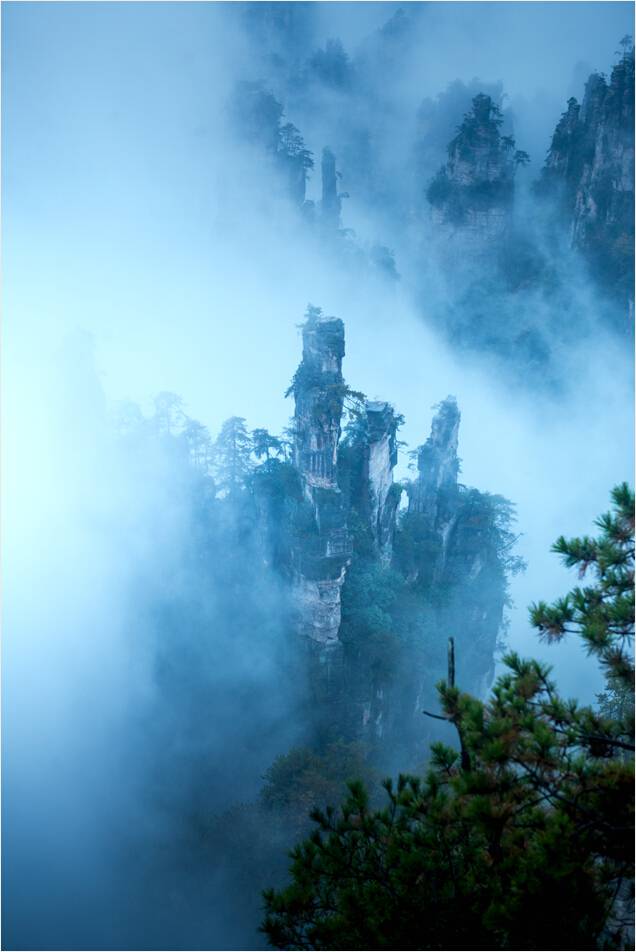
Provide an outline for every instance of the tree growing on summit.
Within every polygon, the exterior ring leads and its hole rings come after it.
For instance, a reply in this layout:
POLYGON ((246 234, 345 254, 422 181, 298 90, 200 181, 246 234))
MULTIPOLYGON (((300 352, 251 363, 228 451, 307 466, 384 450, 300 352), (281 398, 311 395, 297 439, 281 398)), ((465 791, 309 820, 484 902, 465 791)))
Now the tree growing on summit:
POLYGON ((190 459, 195 468, 200 472, 207 473, 212 462, 213 454, 213 445, 207 428, 197 421, 192 419, 188 419, 183 430, 182 436, 187 445, 190 459))
POLYGON ((182 426, 186 418, 183 408, 183 401, 179 396, 171 392, 163 391, 156 396, 154 401, 155 409, 155 413, 153 421, 158 431, 164 434, 170 434, 174 431, 182 426))
POLYGON ((253 429, 251 436, 252 442, 252 451, 255 457, 260 460, 264 457, 268 461, 271 455, 278 457, 284 455, 284 442, 279 438, 270 434, 267 429, 261 428, 253 429))
POLYGON ((214 457, 217 482, 221 489, 231 493, 242 487, 252 467, 250 458, 252 451, 252 442, 248 433, 245 419, 240 417, 232 417, 225 421, 217 438, 214 445, 214 457))
POLYGON ((530 160, 530 156, 526 151, 522 150, 515 150, 513 158, 516 166, 525 166, 529 164, 530 160))
POLYGON ((272 152, 276 152, 279 146, 280 134, 280 125, 284 110, 282 104, 261 83, 244 81, 237 84, 231 104, 231 113, 236 126, 243 136, 259 143, 272 152))
POLYGON ((279 150, 290 158, 298 160, 303 169, 307 171, 313 169, 314 165, 312 154, 305 146, 304 141, 297 127, 291 123, 287 123, 281 127, 279 134, 279 150))
POLYGON ((456 727, 461 752, 439 743, 432 746, 430 767, 425 778, 401 775, 396 785, 386 780, 387 806, 372 810, 363 784, 353 782, 340 810, 313 811, 317 830, 292 852, 291 883, 284 889, 265 892, 266 916, 262 929, 273 946, 282 949, 472 949, 628 948, 630 941, 633 875, 633 645, 634 495, 624 483, 613 491, 614 511, 599 519, 600 537, 557 541, 554 549, 582 575, 593 571, 595 583, 575 590, 551 607, 541 602, 531 608, 531 619, 544 637, 559 638, 569 633, 579 633, 608 676, 630 698, 628 717, 619 711, 609 716, 560 698, 545 665, 510 654, 504 659, 508 670, 498 681, 485 704, 443 681, 438 687, 443 713, 438 716, 456 727))
POLYGON ((309 73, 314 76, 326 85, 338 88, 345 88, 351 85, 353 74, 351 62, 340 40, 328 39, 324 49, 316 50, 309 63, 309 73))
POLYGON ((616 55, 620 56, 622 60, 627 60, 632 55, 633 49, 633 39, 631 35, 627 34, 622 37, 619 43, 620 50, 616 52, 616 55))

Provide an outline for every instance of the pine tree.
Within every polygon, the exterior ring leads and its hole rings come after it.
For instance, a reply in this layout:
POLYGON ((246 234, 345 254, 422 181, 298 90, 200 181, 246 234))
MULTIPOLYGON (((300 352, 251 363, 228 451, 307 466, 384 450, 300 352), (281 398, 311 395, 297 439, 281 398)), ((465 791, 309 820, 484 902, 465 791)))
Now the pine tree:
POLYGON ((168 435, 179 429, 183 424, 186 418, 183 409, 183 401, 179 396, 171 392, 163 391, 156 396, 154 401, 155 411, 153 422, 159 433, 168 435))
POLYGON ((540 602, 531 607, 531 621, 545 641, 558 641, 569 635, 575 634, 582 638, 589 653, 598 659, 607 678, 607 692, 621 699, 624 718, 613 718, 613 723, 604 726, 603 719, 593 718, 587 727, 589 734, 606 738, 608 744, 616 744, 616 734, 633 746, 634 732, 633 704, 625 701, 634 695, 634 667, 632 651, 634 632, 634 492, 624 483, 612 491, 613 511, 600 516, 595 522, 601 533, 598 538, 585 537, 568 540, 561 536, 552 548, 561 557, 568 568, 577 568, 580 579, 592 577, 589 585, 575 587, 569 594, 550 605, 540 602))
POLYGON ((245 419, 240 417, 231 417, 223 423, 221 430, 214 444, 214 456, 217 481, 219 488, 230 493, 235 492, 242 487, 252 467, 250 458, 252 451, 252 442, 248 433, 245 419))
POLYGON ((260 460, 264 457, 268 461, 272 454, 278 457, 284 454, 284 445, 281 439, 270 434, 267 429, 261 428, 253 429, 251 436, 252 440, 252 451, 255 457, 260 460))
POLYGON ((211 439, 207 428, 197 421, 192 419, 188 419, 183 430, 182 436, 187 446, 190 459, 195 468, 202 473, 207 474, 211 465, 213 456, 213 448, 211 439))

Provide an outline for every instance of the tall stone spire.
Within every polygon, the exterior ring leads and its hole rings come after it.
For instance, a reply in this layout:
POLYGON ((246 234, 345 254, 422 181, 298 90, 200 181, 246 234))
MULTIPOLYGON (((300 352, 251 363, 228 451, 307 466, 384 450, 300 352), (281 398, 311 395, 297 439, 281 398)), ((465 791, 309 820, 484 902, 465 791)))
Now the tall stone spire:
POLYGON ((439 406, 432 422, 431 435, 419 449, 417 459, 418 477, 412 488, 409 503, 410 510, 426 516, 432 529, 442 519, 448 506, 454 502, 457 491, 457 480, 459 471, 458 446, 458 433, 461 416, 455 397, 449 395, 439 406))
POLYGON ((368 435, 368 454, 366 462, 371 510, 370 517, 372 531, 380 553, 386 560, 390 560, 395 529, 395 520, 399 497, 393 479, 393 471, 397 462, 397 446, 396 433, 399 422, 392 406, 388 402, 366 401, 366 411, 368 435))
POLYGON ((344 325, 340 319, 324 316, 317 308, 310 308, 308 319, 303 328, 303 358, 295 377, 293 386, 295 401, 294 434, 294 462, 308 486, 337 489, 336 472, 337 454, 344 395, 344 382, 341 369, 344 352, 344 325))
POLYGON ((303 328, 303 357, 292 385, 295 401, 294 432, 294 462, 301 476, 305 497, 313 508, 315 536, 309 557, 306 552, 299 562, 295 589, 299 611, 299 625, 302 633, 319 645, 332 647, 337 645, 341 617, 340 594, 351 550, 342 495, 337 483, 337 455, 345 388, 342 372, 342 359, 344 355, 344 326, 341 320, 323 315, 319 309, 310 307, 307 320, 303 328))
POLYGON ((329 148, 323 149, 321 164, 322 190, 321 214, 324 225, 330 229, 336 230, 340 229, 341 203, 341 197, 338 193, 338 186, 335 156, 329 148))

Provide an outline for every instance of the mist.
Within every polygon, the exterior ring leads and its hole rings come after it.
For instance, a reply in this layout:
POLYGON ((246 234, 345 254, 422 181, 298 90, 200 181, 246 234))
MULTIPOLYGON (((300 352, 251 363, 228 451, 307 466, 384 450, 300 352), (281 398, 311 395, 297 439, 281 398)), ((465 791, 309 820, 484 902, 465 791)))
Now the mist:
MULTIPOLYGON (((592 702, 603 681, 577 642, 542 646, 528 623, 528 603, 563 595, 573 580, 549 549, 557 536, 589 533, 616 483, 633 479, 632 353, 628 336, 615 333, 598 319, 598 293, 576 257, 560 271, 581 328, 564 337, 554 333, 555 309, 527 300, 552 349, 550 370, 503 362, 487 351, 457 349, 439 327, 450 293, 437 267, 431 231, 398 217, 399 198, 373 204, 356 182, 345 135, 352 100, 336 90, 300 88, 271 60, 265 35, 245 26, 246 3, 8 3, 2 8, 4 301, 3 396, 4 615, 3 694, 4 943, 7 948, 241 948, 247 940, 236 918, 241 898, 228 898, 221 870, 171 860, 174 841, 187 842, 183 816, 203 799, 208 812, 256 797, 267 766, 304 737, 302 679, 282 690, 279 660, 285 657, 285 597, 273 572, 262 569, 238 634, 220 566, 227 552, 214 553, 220 572, 203 594, 192 589, 192 475, 172 448, 150 442, 130 454, 112 423, 122 402, 134 402, 149 419, 157 393, 178 393, 187 414, 216 434, 229 416, 280 434, 294 411, 284 393, 301 358, 300 324, 309 303, 345 321, 344 379, 371 399, 388 400, 405 418, 396 479, 409 477, 407 453, 427 438, 436 403, 453 393, 460 408, 461 483, 505 496, 517 506, 518 553, 527 561, 527 571, 511 580, 508 644, 520 653, 548 660, 563 694, 592 702), (327 145, 344 158, 342 219, 364 250, 379 240, 394 251, 399 280, 341 256, 297 214, 262 150, 238 137, 227 108, 237 81, 261 81, 277 95, 315 157, 307 198, 319 200, 320 152, 327 145), (204 647, 179 619, 179 606, 195 603, 207 635, 204 647), (172 700, 162 691, 159 658, 173 658, 179 686, 172 700), (160 647, 157 620, 162 611, 173 614, 160 647)), ((609 71, 619 39, 631 30, 631 3, 481 4, 407 4, 414 26, 407 56, 392 77, 371 76, 379 32, 401 7, 393 3, 299 4, 298 59, 303 61, 330 39, 339 38, 369 95, 366 105, 377 140, 378 167, 395 176, 416 142, 416 112, 424 99, 437 100, 453 82, 502 85, 506 120, 533 163, 522 175, 536 178, 568 96, 579 96, 591 70, 609 71)))

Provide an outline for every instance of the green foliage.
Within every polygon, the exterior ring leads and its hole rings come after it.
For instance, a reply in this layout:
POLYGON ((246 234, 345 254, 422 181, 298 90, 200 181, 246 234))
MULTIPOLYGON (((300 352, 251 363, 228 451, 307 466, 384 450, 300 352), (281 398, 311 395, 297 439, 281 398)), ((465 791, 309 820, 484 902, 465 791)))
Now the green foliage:
POLYGON ((284 455, 286 447, 283 441, 279 438, 270 434, 265 428, 258 428, 253 430, 251 435, 252 445, 252 451, 255 457, 260 460, 264 456, 268 461, 270 458, 270 454, 279 457, 284 455))
POLYGON ((442 206, 449 202, 453 196, 455 191, 455 187, 449 178, 445 169, 441 169, 437 174, 431 183, 426 193, 429 201, 433 206, 442 206))
POLYGON ((427 588, 431 580, 433 568, 439 555, 439 541, 425 516, 414 511, 406 511, 401 514, 394 544, 394 562, 406 579, 412 580, 418 588, 427 588))
POLYGON ((450 222, 458 225, 463 223, 470 212, 509 204, 512 200, 514 173, 516 168, 530 162, 527 152, 516 150, 513 136, 501 136, 500 130, 503 120, 501 111, 491 97, 482 93, 473 98, 471 111, 466 114, 455 136, 448 146, 449 160, 446 166, 439 171, 429 186, 426 193, 428 200, 432 206, 443 210, 445 218, 450 222), (460 183, 452 178, 458 161, 473 167, 473 181, 467 181, 463 175, 460 183), (496 166, 499 172, 494 178, 484 170, 484 158, 489 167, 496 166))
POLYGON ((312 154, 306 147, 299 130, 290 122, 283 123, 284 108, 274 95, 259 82, 241 82, 236 85, 230 106, 231 115, 236 128, 242 137, 254 142, 272 156, 279 169, 288 180, 289 195, 301 204, 304 200, 307 174, 314 166, 312 154))
MULTIPOLYGON (((625 758, 627 724, 560 698, 545 665, 511 654, 504 658, 508 671, 499 678, 488 701, 484 703, 442 682, 438 687, 444 718, 455 726, 460 750, 434 744, 426 777, 400 776, 396 786, 386 781, 387 806, 371 809, 363 783, 352 783, 340 809, 314 810, 315 832, 292 851, 291 882, 285 889, 265 892, 266 915, 262 928, 273 947, 284 949, 489 949, 624 948, 624 933, 616 901, 633 877, 633 758, 625 758)), ((552 616, 544 606, 532 608, 540 628, 559 635, 572 623, 584 637, 592 631, 591 650, 603 662, 616 683, 627 683, 622 638, 629 638, 624 586, 633 567, 633 496, 625 484, 614 491, 614 512, 600 518, 601 539, 559 540, 555 547, 572 566, 597 571, 597 597, 558 603, 552 616), (606 635, 600 638, 598 620, 601 605, 606 635)))
POLYGON ((634 493, 624 482, 612 491, 613 510, 599 517, 595 524, 602 531, 597 538, 585 536, 568 540, 561 536, 552 547, 568 568, 577 568, 580 579, 591 576, 590 584, 576 587, 568 594, 551 605, 541 602, 531 605, 531 623, 545 640, 559 640, 568 634, 577 633, 583 640, 589 653, 597 657, 608 677, 618 684, 633 688, 634 674, 632 651, 634 632, 634 493))
MULTIPOLYGON (((494 149, 499 150, 501 143, 500 128, 503 122, 501 110, 490 96, 480 93, 473 99, 471 111, 466 114, 456 136, 448 146, 449 156, 456 152, 464 159, 471 159, 474 149, 485 141, 489 142, 494 149)), ((514 140, 510 137, 506 137, 503 147, 514 148, 514 140)))
POLYGON ((349 569, 342 592, 342 617, 340 637, 345 647, 362 648, 366 662, 372 667, 378 668, 385 674, 389 673, 396 663, 401 646, 398 634, 399 625, 398 614, 400 596, 404 588, 404 581, 401 575, 389 566, 383 565, 380 561, 367 558, 354 560, 349 569))
POLYGON ((277 758, 264 775, 264 782, 261 792, 261 801, 268 810, 283 813, 294 826, 304 828, 312 811, 319 808, 325 809, 329 803, 341 798, 345 791, 347 781, 361 776, 372 784, 374 776, 366 761, 366 754, 362 745, 354 742, 349 743, 339 740, 326 746, 322 753, 303 747, 298 747, 277 758))
POLYGON ((279 134, 279 151, 292 159, 298 160, 302 168, 308 171, 314 167, 314 163, 312 153, 305 148, 303 139, 298 129, 291 123, 287 123, 281 127, 279 134))
POLYGON ((245 419, 240 417, 232 417, 225 421, 217 438, 214 445, 214 457, 216 474, 219 487, 229 492, 234 492, 243 486, 252 468, 250 457, 252 452, 252 443, 246 427, 245 419))
POLYGON ((155 413, 153 419, 153 423, 159 433, 170 434, 177 430, 182 426, 186 419, 183 409, 183 401, 179 396, 171 392, 163 392, 158 394, 154 399, 155 413))
POLYGON ((633 296, 634 272, 634 217, 632 192, 619 185, 623 174, 622 159, 633 147, 634 99, 634 49, 630 36, 624 36, 608 83, 604 76, 594 73, 587 80, 583 109, 573 97, 568 102, 568 110, 563 113, 553 136, 546 164, 536 185, 536 194, 553 201, 551 214, 556 233, 570 232, 575 223, 575 245, 582 254, 599 286, 615 300, 622 299, 625 305, 633 296), (603 142, 602 157, 599 161, 599 142, 603 142))
POLYGON ((209 430, 196 420, 188 419, 183 428, 181 436, 188 448, 189 457, 196 470, 204 474, 208 473, 213 463, 214 452, 209 430))
POLYGON ((344 89, 350 86, 352 79, 352 67, 349 58, 340 41, 336 39, 328 39, 324 49, 319 49, 314 53, 309 62, 309 72, 327 86, 344 89))
MULTIPOLYGON (((451 551, 445 578, 437 580, 437 597, 443 594, 443 588, 453 589, 466 580, 466 561, 479 554, 490 563, 500 579, 503 595, 507 597, 506 578, 517 574, 525 569, 525 561, 512 551, 519 537, 513 530, 515 518, 515 506, 503 497, 460 486, 459 491, 455 536, 450 539, 451 551), (454 557, 452 546, 456 536, 456 541, 454 557)), ((396 568, 419 589, 430 593, 436 563, 439 557, 441 542, 439 535, 427 516, 414 511, 407 511, 401 514, 395 540, 394 557, 396 568)))
POLYGON ((330 383, 325 374, 303 362, 299 366, 287 391, 285 397, 314 390, 317 397, 314 405, 316 415, 323 415, 328 418, 339 416, 344 408, 349 415, 353 416, 358 413, 366 398, 362 392, 354 390, 345 384, 337 381, 330 383))
MULTIPOLYGON (((324 416, 328 418, 339 418, 344 407, 350 415, 362 412, 366 398, 364 394, 347 386, 340 376, 333 373, 324 371, 314 363, 303 358, 294 375, 290 384, 285 393, 285 399, 292 395, 297 399, 305 394, 311 394, 314 399, 314 413, 318 416, 324 416)), ((322 309, 309 304, 305 315, 306 321, 303 327, 322 317, 322 309)))

